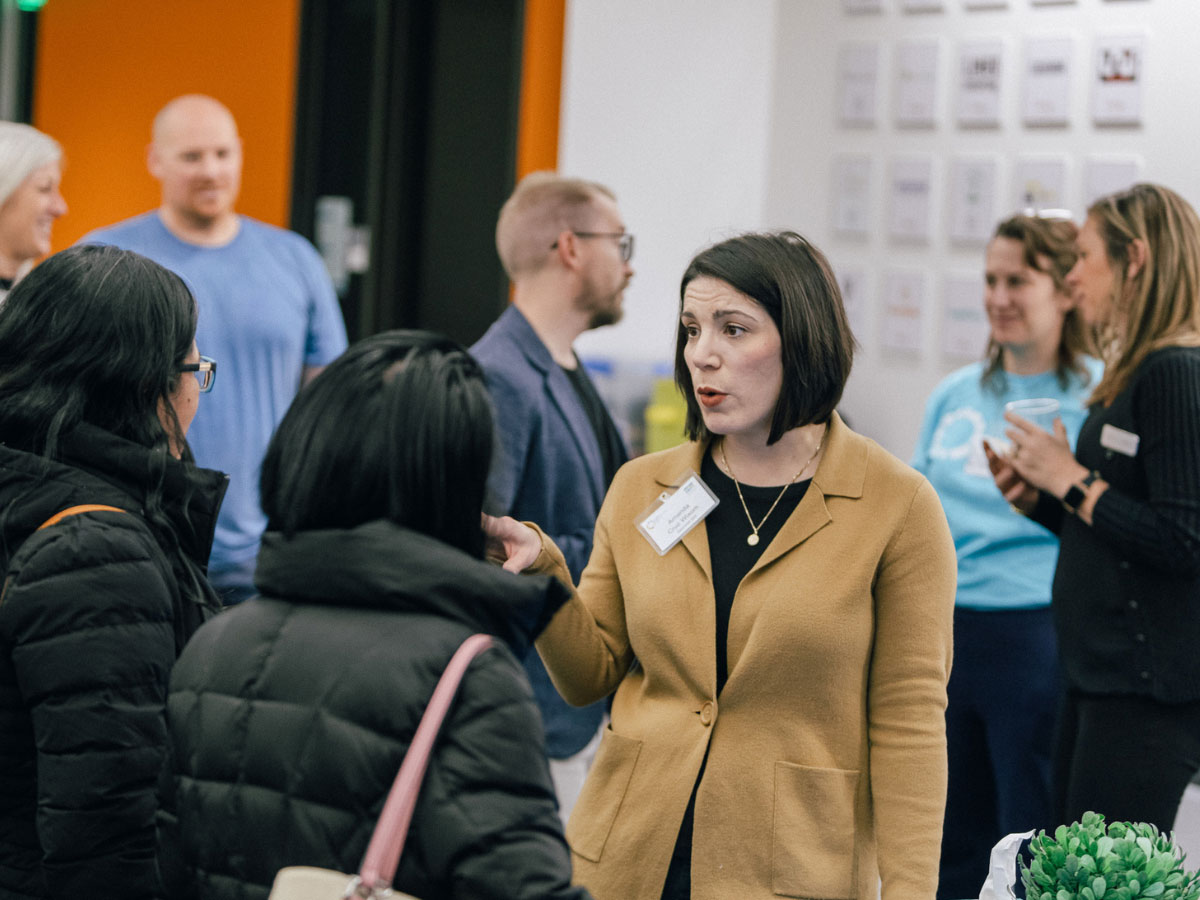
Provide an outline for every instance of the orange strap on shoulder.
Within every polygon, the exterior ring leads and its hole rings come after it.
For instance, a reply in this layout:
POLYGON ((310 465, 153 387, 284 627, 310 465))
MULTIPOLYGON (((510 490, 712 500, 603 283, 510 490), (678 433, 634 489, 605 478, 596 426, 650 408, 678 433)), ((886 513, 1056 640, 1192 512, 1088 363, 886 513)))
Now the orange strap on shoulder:
MULTIPOLYGON (((84 513, 98 511, 106 511, 127 512, 121 508, 99 504, 83 504, 64 509, 52 516, 39 526, 36 530, 40 531, 56 524, 65 518, 84 513)), ((0 602, 2 604, 11 582, 11 576, 7 576, 0 591, 0 602)))
POLYGON ((39 526, 37 530, 39 531, 52 526, 56 524, 65 518, 83 513, 99 511, 107 511, 126 512, 122 508, 98 504, 83 504, 64 509, 52 516, 39 526))

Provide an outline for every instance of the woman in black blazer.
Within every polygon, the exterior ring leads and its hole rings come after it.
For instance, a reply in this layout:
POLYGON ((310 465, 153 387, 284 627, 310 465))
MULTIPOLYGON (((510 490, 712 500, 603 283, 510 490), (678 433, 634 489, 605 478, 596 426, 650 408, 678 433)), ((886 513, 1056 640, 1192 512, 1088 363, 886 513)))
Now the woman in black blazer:
POLYGON ((1009 414, 1013 452, 1006 459, 988 451, 995 483, 1014 506, 1060 535, 1061 544, 1052 597, 1067 690, 1059 727, 1055 761, 1058 810, 1066 823, 1093 809, 1111 820, 1147 821, 1170 830, 1183 792, 1200 763, 1200 482, 1200 219, 1185 199, 1161 186, 1141 184, 1093 203, 1078 239, 1079 260, 1066 279, 1086 319, 1098 329, 1106 365, 1072 456, 1059 422, 1053 435, 1009 414))

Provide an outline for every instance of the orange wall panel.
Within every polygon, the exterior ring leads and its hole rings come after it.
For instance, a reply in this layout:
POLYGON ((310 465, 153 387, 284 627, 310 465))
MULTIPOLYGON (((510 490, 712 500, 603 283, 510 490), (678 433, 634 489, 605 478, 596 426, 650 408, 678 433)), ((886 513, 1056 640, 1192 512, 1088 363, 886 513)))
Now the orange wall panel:
POLYGON ((67 159, 63 189, 70 211, 55 227, 55 250, 68 246, 88 231, 158 206, 158 187, 144 164, 153 116, 168 100, 182 93, 207 93, 226 103, 236 117, 244 144, 244 173, 239 212, 286 227, 289 211, 300 0, 50 0, 39 15, 33 123, 62 143, 67 159))
POLYGON ((517 150, 517 179, 532 171, 557 169, 557 162, 560 116, 562 66, 566 0, 526 0, 517 150))

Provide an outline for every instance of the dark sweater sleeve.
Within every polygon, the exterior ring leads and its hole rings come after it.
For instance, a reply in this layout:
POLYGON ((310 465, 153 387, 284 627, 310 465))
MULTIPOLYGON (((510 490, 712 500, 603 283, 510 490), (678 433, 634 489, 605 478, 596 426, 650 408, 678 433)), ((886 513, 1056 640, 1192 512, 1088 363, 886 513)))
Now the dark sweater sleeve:
POLYGON ((36 826, 42 853, 42 869, 49 898, 78 897, 98 893, 133 900, 160 894, 155 844, 156 790, 166 748, 165 697, 174 651, 171 596, 163 574, 145 541, 150 539, 127 524, 103 527, 71 520, 28 542, 29 550, 11 584, 0 615, 0 638, 9 651, 21 698, 31 720, 36 754, 37 792, 36 826))
POLYGON ((1171 354, 1150 360, 1135 380, 1133 402, 1139 438, 1138 455, 1145 474, 1148 496, 1141 500, 1112 485, 1098 499, 1092 516, 1094 532, 1129 559, 1170 572, 1188 574, 1200 571, 1200 356, 1190 354, 1171 354))
POLYGON ((1065 511, 1060 500, 1046 490, 1038 491, 1038 498, 1034 509, 1028 517, 1055 534, 1060 534, 1065 511))

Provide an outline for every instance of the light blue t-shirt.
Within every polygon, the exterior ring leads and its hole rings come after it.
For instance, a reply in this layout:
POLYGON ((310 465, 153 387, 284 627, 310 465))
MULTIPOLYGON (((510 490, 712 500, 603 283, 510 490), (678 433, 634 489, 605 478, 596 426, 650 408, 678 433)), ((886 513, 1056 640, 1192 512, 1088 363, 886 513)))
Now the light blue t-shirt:
POLYGON ((993 482, 982 447, 985 436, 996 449, 1008 448, 1004 404, 1019 399, 1056 398, 1062 406, 1059 413, 1073 447, 1086 413, 1083 403, 1102 374, 1101 362, 1088 358, 1089 383, 1073 373, 1068 389, 1062 389, 1054 372, 1026 376, 1004 373, 1003 390, 997 394, 980 383, 984 364, 976 363, 950 374, 931 392, 911 464, 928 478, 939 494, 955 542, 958 565, 957 606, 977 609, 1010 609, 1048 606, 1059 541, 1051 532, 1012 510, 993 482))
POLYGON ((341 312, 328 272, 312 245, 300 235, 241 216, 237 237, 222 247, 203 247, 184 242, 169 232, 155 211, 88 234, 80 242, 112 244, 144 255, 182 276, 194 295, 198 306, 198 352, 218 361, 217 379, 212 391, 202 396, 187 438, 199 465, 222 470, 230 476, 229 488, 220 512, 210 564, 212 573, 242 567, 256 557, 266 521, 259 504, 260 466, 270 438, 300 386, 304 367, 329 364, 348 344, 341 312))

